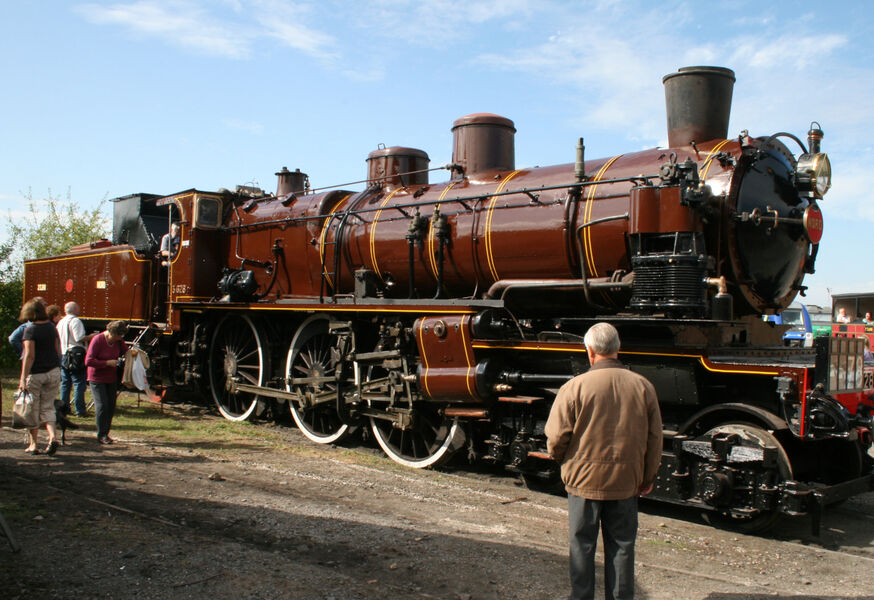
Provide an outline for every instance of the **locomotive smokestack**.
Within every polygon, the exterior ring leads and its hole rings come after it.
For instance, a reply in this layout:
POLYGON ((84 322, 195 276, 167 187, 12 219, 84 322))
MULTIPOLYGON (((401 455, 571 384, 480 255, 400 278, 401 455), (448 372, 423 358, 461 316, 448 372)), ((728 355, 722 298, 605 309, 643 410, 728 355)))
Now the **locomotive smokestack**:
POLYGON ((692 142, 700 143, 715 139, 723 139, 727 137, 732 95, 735 76, 731 69, 706 66, 681 67, 677 72, 666 75, 663 79, 665 87, 669 147, 688 146, 692 142))
POLYGON ((275 173, 278 179, 276 196, 282 196, 291 193, 299 193, 304 192, 307 187, 308 179, 307 174, 303 173, 298 168, 293 172, 289 171, 285 165, 280 172, 275 173))

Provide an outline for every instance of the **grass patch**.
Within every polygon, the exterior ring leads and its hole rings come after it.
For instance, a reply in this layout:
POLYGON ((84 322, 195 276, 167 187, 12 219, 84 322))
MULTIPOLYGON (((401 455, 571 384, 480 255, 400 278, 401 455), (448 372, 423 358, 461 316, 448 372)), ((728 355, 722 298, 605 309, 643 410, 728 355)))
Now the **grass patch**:
POLYGON ((8 502, 0 503, 0 513, 6 518, 10 520, 22 520, 32 518, 41 513, 32 506, 12 501, 8 502))
MULTIPOLYGON (((111 431, 122 437, 173 445, 188 445, 219 451, 236 448, 241 446, 280 445, 282 440, 280 435, 264 427, 258 427, 248 422, 232 422, 208 413, 205 407, 194 405, 177 406, 156 404, 129 391, 122 391, 118 397, 111 431)), ((17 372, 10 370, 2 373, 2 413, 4 425, 11 425, 12 408, 18 384, 17 372)), ((72 419, 81 432, 97 434, 90 390, 86 390, 85 401, 89 407, 89 417, 72 419)))
POLYGON ((645 540, 644 543, 648 545, 666 548, 687 549, 687 545, 682 542, 678 542, 667 540, 645 540))
MULTIPOLYGON (((359 435, 353 434, 346 443, 326 446, 314 443, 299 436, 289 434, 296 429, 293 424, 273 424, 268 422, 228 421, 212 410, 212 405, 205 400, 199 404, 157 404, 128 390, 119 394, 111 430, 112 434, 126 440, 196 451, 204 455, 221 460, 238 452, 260 451, 280 455, 319 459, 327 456, 331 459, 399 473, 410 473, 408 468, 396 463, 381 453, 377 454, 360 445, 371 446, 371 442, 363 443, 359 435)), ((12 407, 18 383, 18 371, 0 371, 0 388, 2 392, 2 425, 11 426, 12 407)), ((84 418, 71 418, 78 428, 78 435, 96 436, 96 426, 90 390, 86 390, 85 401, 90 413, 84 418)), ((46 435, 44 431, 39 435, 43 441, 46 435)))
MULTIPOLYGON (((235 452, 260 451, 313 458, 323 458, 327 452, 336 459, 384 468, 389 461, 352 447, 336 446, 325 447, 302 439, 298 441, 289 439, 290 425, 273 425, 267 422, 229 421, 211 411, 211 404, 164 404, 154 403, 129 391, 119 393, 111 430, 112 434, 124 439, 171 447, 188 448, 220 459, 235 452)), ((0 388, 2 392, 2 425, 11 426, 12 407, 18 383, 18 371, 7 370, 0 373, 0 388)), ((79 435, 97 435, 90 390, 86 389, 85 402, 90 407, 88 417, 71 419, 78 426, 79 435)), ((46 439, 43 431, 40 438, 46 439)))

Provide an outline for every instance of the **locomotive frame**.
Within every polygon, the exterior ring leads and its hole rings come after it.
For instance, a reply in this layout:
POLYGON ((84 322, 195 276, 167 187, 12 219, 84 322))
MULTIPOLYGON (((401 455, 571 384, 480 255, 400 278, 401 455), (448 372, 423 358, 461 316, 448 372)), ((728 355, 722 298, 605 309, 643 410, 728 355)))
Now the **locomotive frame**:
POLYGON ((863 364, 861 343, 851 339, 819 339, 814 349, 782 347, 780 330, 759 317, 789 305, 814 267, 823 222, 817 204, 831 179, 818 125, 810 127, 808 146, 790 134, 726 139, 731 71, 697 66, 666 77, 670 147, 586 162, 580 139, 575 164, 517 170, 513 156, 514 123, 498 115, 472 114, 457 121, 449 182, 430 184, 427 153, 411 148, 380 148, 368 157, 368 186, 363 192, 311 190, 305 174, 282 169, 275 195, 248 187, 210 192, 192 189, 168 196, 137 194, 116 199, 112 239, 25 263, 25 296, 41 295, 53 302, 78 301, 90 331, 118 318, 130 321, 137 345, 151 356, 150 382, 165 393, 184 388, 210 396, 225 419, 290 416, 309 440, 332 444, 364 426, 391 459, 412 468, 436 467, 464 448, 469 458, 495 462, 532 480, 555 478, 556 467, 545 453, 544 423, 557 388, 586 369, 583 335, 591 324, 605 319, 620 329, 622 361, 655 384, 665 424, 665 449, 653 498, 703 509, 745 529, 762 529, 781 515, 813 514, 815 529, 825 505, 873 488, 871 445, 874 368, 863 364), (156 250, 171 221, 181 224, 181 247, 165 268, 156 250), (777 137, 794 139, 804 151, 797 159, 777 137))

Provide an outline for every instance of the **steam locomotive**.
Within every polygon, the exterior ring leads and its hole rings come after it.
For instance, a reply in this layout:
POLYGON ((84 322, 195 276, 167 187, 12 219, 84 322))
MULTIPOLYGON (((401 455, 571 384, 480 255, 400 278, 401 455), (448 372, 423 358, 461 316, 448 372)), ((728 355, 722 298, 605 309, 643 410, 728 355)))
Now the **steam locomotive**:
POLYGON ((803 289, 804 276, 813 272, 823 226, 819 202, 832 183, 828 156, 821 151, 822 129, 813 122, 805 142, 790 133, 726 138, 735 73, 720 67, 689 67, 665 76, 669 146, 588 161, 580 138, 573 163, 517 169, 514 156, 514 122, 495 114, 472 114, 454 121, 452 164, 432 170, 424 150, 382 146, 367 156, 366 190, 311 189, 306 173, 281 169, 275 194, 244 186, 212 192, 191 189, 168 196, 139 193, 114 200, 113 237, 25 263, 25 294, 57 302, 77 300, 89 329, 100 329, 109 319, 128 319, 135 335, 131 341, 151 356, 150 383, 162 394, 184 389, 207 394, 227 420, 289 415, 307 438, 319 444, 333 443, 357 431, 367 431, 391 459, 412 468, 435 467, 463 449, 471 460, 492 461, 533 480, 554 477, 556 467, 546 455, 543 427, 558 387, 587 368, 583 335, 594 322, 607 321, 619 328, 622 361, 656 385, 666 431, 662 466, 652 498, 699 508, 748 530, 766 527, 782 514, 820 516, 825 505, 871 489, 874 368, 863 363, 863 343, 851 338, 820 340, 814 349, 782 347, 780 330, 760 317, 783 310, 803 289), (173 222, 182 225, 178 253, 162 261, 157 242, 173 222), (430 172, 448 170, 447 181, 431 183, 430 172))

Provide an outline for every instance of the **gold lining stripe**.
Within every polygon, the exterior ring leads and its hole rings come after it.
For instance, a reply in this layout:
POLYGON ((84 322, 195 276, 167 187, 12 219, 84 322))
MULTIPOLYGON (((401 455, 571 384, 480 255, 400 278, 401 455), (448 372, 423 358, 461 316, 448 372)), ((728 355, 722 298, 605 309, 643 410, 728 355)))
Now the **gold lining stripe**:
POLYGON ((375 246, 376 237, 375 233, 378 220, 386 204, 397 194, 404 188, 400 187, 392 191, 383 201, 379 210, 377 210, 371 223, 369 242, 372 267, 377 276, 382 280, 382 276, 377 261, 375 246))
POLYGON ((468 340, 465 335, 467 329, 467 325, 472 317, 467 316, 462 318, 461 325, 461 334, 467 365, 467 369, 465 381, 469 395, 473 398, 478 398, 471 386, 471 371, 473 367, 473 362, 468 349, 468 340))
MULTIPOLYGON (((176 195, 166 196, 165 197, 156 199, 156 203, 161 200, 170 201, 176 202, 188 198, 192 197, 198 192, 188 192, 180 195, 176 195)), ((158 206, 163 206, 169 204, 169 202, 163 202, 158 206)))
POLYGON ((724 373, 733 373, 774 376, 779 375, 780 371, 752 370, 744 370, 724 368, 718 368, 710 361, 702 355, 671 353, 660 353, 638 352, 628 351, 624 352, 620 351, 620 354, 651 356, 662 356, 669 357, 690 358, 697 359, 705 369, 711 372, 724 373))
POLYGON ((339 209, 342 203, 350 197, 353 194, 351 193, 339 199, 331 210, 322 226, 322 230, 319 239, 319 249, 320 263, 322 266, 322 273, 330 287, 335 287, 325 267, 325 242, 330 223, 332 220, 333 216, 339 209))
MULTIPOLYGON (((182 241, 183 243, 183 230, 180 225, 180 237, 179 246, 175 255, 169 262, 167 266, 168 270, 168 278, 169 288, 168 299, 170 303, 174 302, 179 297, 172 292, 175 288, 173 274, 174 270, 173 268, 175 263, 181 256, 183 248, 182 241)), ((168 311, 167 320, 168 325, 173 325, 173 316, 172 311, 168 311)))
POLYGON ((291 305, 267 305, 263 306, 253 305, 220 305, 211 304, 185 308, 193 308, 215 310, 256 310, 269 311, 274 310, 295 312, 300 311, 312 312, 316 311, 339 312, 375 312, 392 314, 396 313, 425 314, 451 314, 468 315, 477 312, 477 310, 468 308, 448 308, 444 306, 431 308, 426 306, 406 309, 394 309, 384 305, 379 307, 368 308, 361 306, 336 306, 328 304, 321 304, 316 302, 302 306, 291 305))
MULTIPOLYGON (((583 233, 585 255, 589 268, 589 274, 593 277, 598 277, 593 254, 593 245, 591 239, 591 227, 586 227, 583 233)), ((594 197, 598 186, 597 183, 589 188, 587 195, 586 204, 584 212, 584 224, 590 222, 594 204, 594 197)), ((593 179, 596 183, 601 180, 606 172, 621 155, 617 155, 606 162, 599 170, 593 179)))
MULTIPOLYGON (((486 255, 488 264, 494 281, 500 280, 494 260, 491 237, 491 231, 494 209, 498 201, 498 196, 493 196, 488 207, 485 228, 486 255)), ((497 194, 503 191, 509 181, 521 172, 520 170, 515 170, 505 177, 494 193, 497 194)))
POLYGON ((431 394, 428 382, 428 375, 429 367, 426 354, 424 340, 424 319, 420 319, 420 323, 417 338, 420 350, 420 355, 422 358, 422 362, 424 366, 424 371, 422 379, 422 383, 426 393, 430 398, 431 394))
MULTIPOLYGON (((723 368, 718 368, 703 355, 671 353, 620 351, 619 354, 632 355, 689 358, 698 360, 706 370, 711 372, 775 376, 779 375, 780 371, 764 370, 746 370, 723 368)), ((476 349, 492 349, 515 350, 582 353, 586 352, 585 347, 573 348, 546 347, 539 344, 532 346, 508 344, 495 344, 473 343, 472 347, 476 349)))
POLYGON ((559 346, 533 342, 529 344, 516 344, 497 342, 473 342, 472 347, 478 349, 493 349, 516 350, 554 351, 569 352, 586 352, 584 344, 576 347, 559 346))
MULTIPOLYGON (((183 247, 187 247, 189 246, 183 246, 183 240, 184 242, 183 234, 183 230, 180 225, 180 236, 179 245, 177 251, 175 255, 169 263, 170 268, 179 259, 182 252, 183 247)), ((190 237, 189 235, 189 245, 190 247, 190 237)))
POLYGON ((726 139, 722 141, 718 144, 710 151, 703 164, 704 168, 703 173, 700 179, 702 182, 706 179, 708 172, 713 160, 718 152, 731 140, 726 139))
POLYGON ((130 315, 124 316, 88 316, 80 315, 77 317, 83 320, 101 320, 106 321, 121 320, 126 321, 130 326, 130 323, 149 323, 148 317, 142 318, 131 318, 130 315))
MULTIPOLYGON (((433 231, 433 219, 429 219, 429 228, 427 238, 428 256, 433 275, 436 281, 438 275, 438 268, 436 259, 435 238, 433 231)), ((435 210, 440 208, 440 201, 444 200, 449 191, 459 182, 457 181, 453 181, 442 191, 435 206, 435 210)))
POLYGON ((128 253, 132 255, 134 260, 138 262, 151 262, 151 259, 142 259, 137 257, 135 252, 131 249, 118 250, 107 252, 100 252, 99 249, 94 249, 93 253, 89 254, 69 256, 62 256, 50 258, 27 261, 30 264, 38 264, 85 258, 93 258, 118 254, 128 253))

